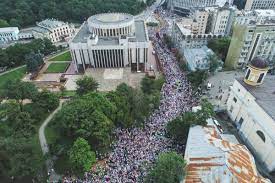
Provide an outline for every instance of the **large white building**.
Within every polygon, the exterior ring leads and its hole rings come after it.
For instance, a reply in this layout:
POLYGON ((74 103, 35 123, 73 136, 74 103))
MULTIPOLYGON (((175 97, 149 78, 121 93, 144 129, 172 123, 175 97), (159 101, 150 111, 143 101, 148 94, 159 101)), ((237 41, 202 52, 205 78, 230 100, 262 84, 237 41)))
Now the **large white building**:
POLYGON ((269 76, 266 75, 268 70, 267 63, 256 57, 249 65, 244 78, 236 79, 231 89, 230 95, 227 104, 227 111, 234 124, 235 124, 243 140, 260 163, 266 167, 267 171, 271 172, 275 170, 275 107, 275 77, 269 76))
POLYGON ((75 29, 73 24, 66 23, 55 19, 47 19, 37 23, 37 26, 33 28, 32 32, 35 39, 40 38, 47 38, 53 42, 54 43, 62 41, 67 41, 74 35, 75 29))
POLYGON ((228 68, 236 68, 245 66, 251 60, 256 57, 261 57, 267 60, 271 63, 274 61, 275 57, 275 10, 254 10, 249 12, 245 11, 238 15, 238 16, 233 27, 233 33, 230 45, 225 64, 228 68))
POLYGON ((185 183, 271 183, 271 181, 262 177, 257 170, 254 159, 248 149, 243 145, 238 143, 236 139, 233 135, 225 134, 220 133, 216 126, 213 124, 209 124, 205 127, 199 126, 194 126, 190 128, 188 136, 184 158, 187 164, 186 167, 186 175, 183 181, 185 183))
POLYGON ((11 41, 15 41, 19 39, 18 38, 19 31, 18 27, 6 27, 4 28, 0 28, 0 44, 1 42, 6 43, 11 41))
POLYGON ((222 7, 227 1, 231 6, 233 3, 233 1, 231 0, 168 0, 168 8, 172 11, 177 12, 175 13, 185 14, 189 14, 191 8, 202 8, 210 6, 214 6, 216 5, 222 7))
POLYGON ((246 0, 245 10, 249 10, 262 9, 275 9, 275 1, 273 0, 246 0))
POLYGON ((106 13, 102 14, 99 14, 92 16, 85 22, 83 24, 78 32, 69 43, 70 51, 78 72, 84 72, 86 68, 90 67, 93 68, 106 68, 127 67, 131 67, 131 71, 145 71, 147 67, 148 55, 149 40, 146 26, 144 20, 135 20, 132 15, 120 13, 106 13))

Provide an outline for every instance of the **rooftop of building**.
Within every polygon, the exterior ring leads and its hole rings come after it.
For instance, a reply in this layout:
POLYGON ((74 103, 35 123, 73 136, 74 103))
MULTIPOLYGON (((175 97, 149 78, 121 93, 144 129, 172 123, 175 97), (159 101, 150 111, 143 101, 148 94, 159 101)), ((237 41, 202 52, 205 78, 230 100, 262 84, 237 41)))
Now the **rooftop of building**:
POLYGON ((237 81, 250 93, 255 97, 256 101, 263 109, 267 114, 275 120, 275 80, 275 76, 273 76, 267 75, 264 80, 262 85, 255 87, 256 86, 251 86, 247 84, 243 81, 243 78, 238 78, 237 81))
MULTIPOLYGON (((148 41, 145 25, 143 20, 136 20, 135 23, 135 30, 134 41, 139 42, 144 42, 148 41)), ((72 40, 73 43, 87 43, 87 38, 88 40, 91 36, 92 34, 89 30, 87 21, 86 23, 85 21, 75 36, 72 40)), ((119 43, 119 37, 99 37, 97 45, 118 45, 119 43)), ((131 40, 133 40, 132 38, 131 40)))
POLYGON ((214 52, 206 46, 204 46, 200 48, 184 49, 184 58, 185 56, 187 63, 188 61, 188 65, 190 69, 190 70, 195 71, 197 67, 197 61, 199 61, 207 59, 207 56, 213 54, 214 52))
POLYGON ((56 19, 52 19, 54 18, 50 19, 46 19, 42 21, 37 23, 37 25, 48 29, 53 29, 61 26, 66 25, 66 23, 62 21, 60 21, 56 19))
POLYGON ((3 27, 5 28, 0 28, 0 32, 15 32, 13 31, 19 32, 19 31, 18 27, 3 27))
POLYGON ((97 14, 90 17, 89 16, 88 22, 92 22, 93 23, 105 25, 112 24, 117 24, 127 22, 134 20, 134 16, 130 15, 131 14, 121 13, 104 13, 100 14, 97 14))
POLYGON ((251 65, 257 68, 263 69, 268 67, 268 62, 260 58, 256 57, 250 62, 250 66, 251 65))
POLYGON ((258 172, 256 168, 255 162, 253 157, 249 151, 244 145, 234 142, 229 141, 228 137, 224 139, 216 128, 213 124, 209 124, 209 125, 205 127, 199 126, 195 126, 190 128, 188 136, 187 144, 185 154, 185 158, 187 162, 186 172, 185 183, 204 182, 212 183, 227 182, 231 182, 235 183, 240 182, 268 183, 270 183, 270 180, 263 178, 258 172))

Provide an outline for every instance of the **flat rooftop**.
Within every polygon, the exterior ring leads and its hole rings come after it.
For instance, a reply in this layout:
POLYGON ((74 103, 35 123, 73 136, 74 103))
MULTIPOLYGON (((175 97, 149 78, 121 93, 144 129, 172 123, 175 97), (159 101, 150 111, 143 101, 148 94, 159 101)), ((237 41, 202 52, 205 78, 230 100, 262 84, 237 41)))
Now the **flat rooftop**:
POLYGON ((146 32, 145 25, 143 20, 136 20, 135 23, 135 34, 137 42, 144 42, 148 41, 147 38, 146 32))
POLYGON ((256 98, 256 102, 263 108, 268 115, 270 115, 275 121, 275 76, 273 76, 267 75, 264 80, 262 85, 255 87, 254 85, 254 87, 247 84, 243 81, 243 78, 238 78, 237 81, 249 92, 256 98))
POLYGON ((100 14, 97 14, 93 16, 92 16, 87 20, 90 22, 97 24, 108 25, 113 24, 111 25, 116 24, 132 21, 135 18, 132 15, 124 13, 104 13, 100 14))
MULTIPOLYGON (((133 39, 137 42, 146 42, 148 41, 146 31, 145 25, 143 20, 136 20, 135 23, 135 39, 133 39)), ((87 21, 85 22, 72 40, 73 43, 87 43, 87 39, 89 39, 92 34, 89 30, 87 21)), ((119 37, 99 37, 99 39, 97 45, 118 45, 119 43, 119 37)))
POLYGON ((19 32, 19 31, 18 27, 3 27, 5 28, 0 28, 0 32, 19 32))

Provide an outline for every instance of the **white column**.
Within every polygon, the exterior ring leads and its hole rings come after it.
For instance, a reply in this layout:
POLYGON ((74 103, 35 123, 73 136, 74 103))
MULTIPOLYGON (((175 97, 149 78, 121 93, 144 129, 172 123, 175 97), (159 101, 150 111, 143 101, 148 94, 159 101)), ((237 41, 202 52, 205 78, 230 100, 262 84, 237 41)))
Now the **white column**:
POLYGON ((111 54, 111 50, 108 50, 108 63, 109 67, 111 67, 110 64, 112 61, 111 54))

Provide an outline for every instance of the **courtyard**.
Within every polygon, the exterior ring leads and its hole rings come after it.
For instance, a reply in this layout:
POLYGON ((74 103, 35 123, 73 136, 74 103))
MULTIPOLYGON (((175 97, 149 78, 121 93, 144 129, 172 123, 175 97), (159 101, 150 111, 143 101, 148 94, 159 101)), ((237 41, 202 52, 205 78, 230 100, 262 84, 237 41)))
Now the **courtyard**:
POLYGON ((98 90, 101 91, 108 91, 115 90, 118 85, 122 83, 125 83, 134 88, 139 87, 142 79, 145 75, 145 73, 133 73, 130 68, 107 68, 103 69, 87 69, 85 73, 85 75, 89 76, 93 78, 99 83, 99 87, 98 90))

